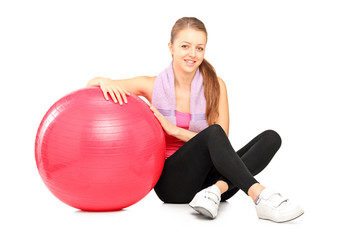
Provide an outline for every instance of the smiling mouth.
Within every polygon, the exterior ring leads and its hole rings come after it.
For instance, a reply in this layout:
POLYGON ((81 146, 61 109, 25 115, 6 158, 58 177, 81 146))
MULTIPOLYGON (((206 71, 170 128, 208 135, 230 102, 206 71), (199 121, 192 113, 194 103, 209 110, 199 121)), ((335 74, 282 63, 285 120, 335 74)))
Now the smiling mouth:
POLYGON ((186 59, 184 60, 187 65, 194 65, 196 62, 197 61, 187 60, 186 59))

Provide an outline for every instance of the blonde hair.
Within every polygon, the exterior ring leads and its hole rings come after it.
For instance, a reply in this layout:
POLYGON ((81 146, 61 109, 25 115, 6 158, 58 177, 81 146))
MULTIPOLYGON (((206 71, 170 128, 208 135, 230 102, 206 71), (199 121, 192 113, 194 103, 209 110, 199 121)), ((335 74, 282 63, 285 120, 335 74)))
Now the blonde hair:
MULTIPOLYGON (((219 110, 218 112, 219 107, 220 87, 215 69, 205 58, 203 60, 199 67, 201 73, 203 77, 204 83, 204 93, 206 101, 206 118, 209 125, 211 125, 215 123, 219 116, 219 110)), ((178 32, 186 28, 191 28, 205 33, 207 39, 207 32, 204 24, 198 19, 194 17, 184 17, 177 20, 173 27, 171 31, 171 37, 170 41, 173 45, 174 40, 176 37, 178 32)))

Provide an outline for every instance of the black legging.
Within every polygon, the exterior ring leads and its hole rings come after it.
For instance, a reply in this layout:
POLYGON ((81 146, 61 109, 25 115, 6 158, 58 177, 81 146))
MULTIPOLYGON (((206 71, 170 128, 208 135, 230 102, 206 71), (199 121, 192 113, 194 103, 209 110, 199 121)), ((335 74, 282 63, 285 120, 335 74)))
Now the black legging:
POLYGON ((219 179, 228 183, 229 189, 221 197, 223 202, 231 197, 241 188, 247 195, 248 190, 257 180, 253 177, 264 169, 268 164, 281 146, 281 138, 275 131, 271 130, 265 131, 256 137, 240 150, 235 152, 226 134, 220 125, 214 124, 200 132, 178 149, 175 153, 165 160, 164 168, 161 176, 154 189, 159 198, 164 202, 169 203, 189 203, 197 192, 216 183, 219 179))

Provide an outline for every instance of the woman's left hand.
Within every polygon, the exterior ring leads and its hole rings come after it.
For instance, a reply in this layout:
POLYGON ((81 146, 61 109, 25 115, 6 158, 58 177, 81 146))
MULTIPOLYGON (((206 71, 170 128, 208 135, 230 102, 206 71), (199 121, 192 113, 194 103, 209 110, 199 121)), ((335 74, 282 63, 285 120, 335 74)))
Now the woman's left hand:
POLYGON ((173 136, 175 134, 177 127, 170 123, 155 107, 151 104, 147 102, 146 103, 150 108, 153 111, 154 115, 158 120, 162 126, 165 132, 169 135, 173 136))

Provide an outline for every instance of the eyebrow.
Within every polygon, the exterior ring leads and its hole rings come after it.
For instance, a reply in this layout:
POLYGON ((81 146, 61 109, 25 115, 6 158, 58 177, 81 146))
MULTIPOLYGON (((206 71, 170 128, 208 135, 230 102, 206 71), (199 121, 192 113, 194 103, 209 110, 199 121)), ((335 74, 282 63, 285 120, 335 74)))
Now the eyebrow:
MULTIPOLYGON (((187 41, 183 41, 179 43, 184 43, 184 42, 189 44, 193 44, 187 41)), ((195 44, 198 45, 206 45, 201 43, 199 44, 195 44)))

